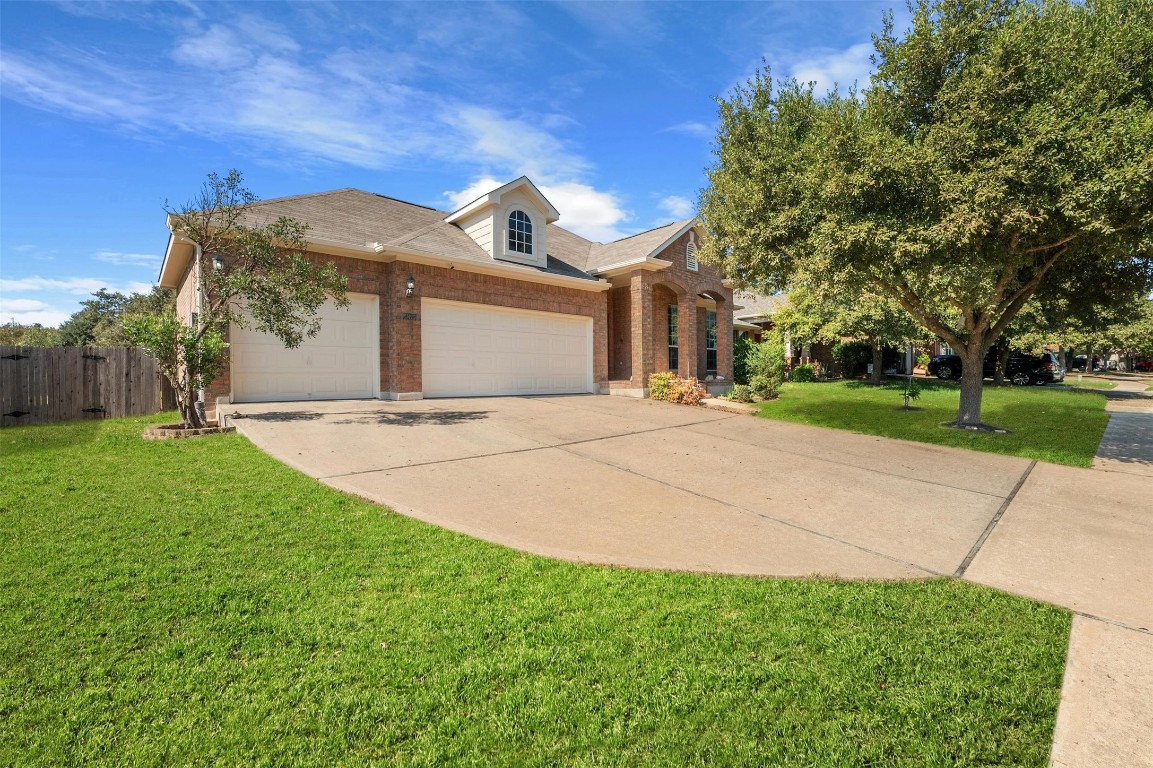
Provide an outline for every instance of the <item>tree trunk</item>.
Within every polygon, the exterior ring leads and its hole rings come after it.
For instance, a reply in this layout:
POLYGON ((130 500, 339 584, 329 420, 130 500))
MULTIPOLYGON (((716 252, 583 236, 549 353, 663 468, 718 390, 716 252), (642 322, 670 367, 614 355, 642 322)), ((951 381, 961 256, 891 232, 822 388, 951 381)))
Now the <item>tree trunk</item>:
POLYGON ((870 379, 870 383, 878 386, 881 382, 881 378, 883 362, 883 349, 880 342, 874 342, 872 352, 872 373, 870 379))
POLYGON ((1003 386, 1005 381, 1005 371, 1011 350, 1008 344, 998 342, 997 347, 996 361, 993 378, 996 386, 1003 386))
POLYGON ((957 350, 962 355, 962 370, 960 400, 957 419, 954 425, 964 427, 980 426, 981 406, 983 390, 983 364, 984 352, 983 345, 971 343, 968 349, 963 351, 957 350))
POLYGON ((192 428, 200 428, 204 426, 200 419, 195 406, 196 400, 196 392, 191 386, 191 382, 183 390, 183 396, 179 398, 179 403, 182 416, 184 423, 192 428))
POLYGON ((1092 345, 1089 345, 1086 352, 1086 363, 1084 369, 1084 374, 1093 374, 1093 360, 1094 350, 1092 345))

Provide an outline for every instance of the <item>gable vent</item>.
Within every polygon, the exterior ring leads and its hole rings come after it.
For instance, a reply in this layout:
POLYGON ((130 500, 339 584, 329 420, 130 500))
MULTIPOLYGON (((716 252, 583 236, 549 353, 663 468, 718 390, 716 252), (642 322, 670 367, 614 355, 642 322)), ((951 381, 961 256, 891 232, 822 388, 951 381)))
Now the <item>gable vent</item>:
POLYGON ((690 233, 690 240, 686 247, 686 268, 691 271, 698 272, 697 250, 693 233, 690 233))

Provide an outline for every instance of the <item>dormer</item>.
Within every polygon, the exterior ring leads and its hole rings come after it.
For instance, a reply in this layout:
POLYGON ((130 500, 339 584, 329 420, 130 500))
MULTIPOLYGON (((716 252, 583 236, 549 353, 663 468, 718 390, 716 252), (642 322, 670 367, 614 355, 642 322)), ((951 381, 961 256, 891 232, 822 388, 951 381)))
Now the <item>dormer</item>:
POLYGON ((527 177, 521 177, 482 196, 447 216, 444 221, 457 225, 485 250, 494 259, 543 268, 547 267, 547 224, 559 220, 559 213, 527 177))

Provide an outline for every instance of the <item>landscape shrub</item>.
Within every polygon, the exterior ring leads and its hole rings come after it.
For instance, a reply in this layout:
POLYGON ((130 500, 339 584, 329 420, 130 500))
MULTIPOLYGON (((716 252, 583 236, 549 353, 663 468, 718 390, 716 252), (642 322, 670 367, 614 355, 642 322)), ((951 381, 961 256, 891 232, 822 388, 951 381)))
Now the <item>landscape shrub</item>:
POLYGON ((730 395, 732 401, 743 403, 751 403, 753 400, 753 393, 751 387, 746 384, 735 384, 730 395))
POLYGON ((683 379, 676 374, 671 372, 651 373, 649 383, 649 398, 664 401, 689 405, 699 405, 707 395, 706 389, 702 383, 694 377, 683 379))
POLYGON ((868 365, 872 360, 872 347, 868 342, 854 341, 835 344, 831 351, 832 356, 841 365, 844 377, 849 378, 865 373, 868 365))
POLYGON ((761 343, 752 346, 746 359, 746 368, 750 387, 755 395, 764 399, 775 398, 785 378, 786 366, 784 341, 778 332, 766 333, 761 343))
POLYGON ((650 375, 649 384, 649 398, 655 400, 667 401, 672 388, 673 380, 677 378, 676 374, 669 372, 658 372, 650 375))
POLYGON ((735 384, 748 385, 750 374, 748 368, 748 358, 757 344, 750 336, 738 336, 734 341, 733 357, 734 359, 734 380, 735 384))
POLYGON ((814 370, 812 365, 800 365, 793 369, 789 377, 790 381, 798 383, 809 383, 815 380, 814 370))

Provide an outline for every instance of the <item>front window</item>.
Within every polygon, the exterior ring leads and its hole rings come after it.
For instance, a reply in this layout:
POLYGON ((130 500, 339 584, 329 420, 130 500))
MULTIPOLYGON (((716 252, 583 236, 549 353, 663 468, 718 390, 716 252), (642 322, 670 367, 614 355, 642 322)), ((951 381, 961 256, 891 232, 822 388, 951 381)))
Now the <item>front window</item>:
POLYGON ((706 312, 706 370, 715 372, 717 368, 717 318, 715 310, 706 312))
POLYGON ((679 359, 678 330, 678 307, 675 305, 669 305, 667 309, 668 317, 668 332, 669 344, 668 348, 669 370, 674 372, 678 370, 679 359))
POLYGON ((523 211, 515 210, 509 215, 508 224, 508 251, 531 255, 533 251, 533 236, 531 219, 523 211))

